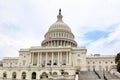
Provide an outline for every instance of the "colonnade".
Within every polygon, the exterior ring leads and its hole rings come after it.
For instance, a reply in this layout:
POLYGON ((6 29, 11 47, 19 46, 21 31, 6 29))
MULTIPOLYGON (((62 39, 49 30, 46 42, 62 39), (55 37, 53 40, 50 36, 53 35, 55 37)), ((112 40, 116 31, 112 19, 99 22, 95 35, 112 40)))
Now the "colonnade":
POLYGON ((63 52, 31 52, 29 58, 29 63, 33 65, 34 66, 43 66, 41 65, 48 66, 48 65, 55 66, 67 65, 71 65, 71 52, 67 51, 63 52))
POLYGON ((74 43, 69 41, 57 40, 49 40, 42 45, 47 46, 78 46, 74 44, 76 43, 74 43))

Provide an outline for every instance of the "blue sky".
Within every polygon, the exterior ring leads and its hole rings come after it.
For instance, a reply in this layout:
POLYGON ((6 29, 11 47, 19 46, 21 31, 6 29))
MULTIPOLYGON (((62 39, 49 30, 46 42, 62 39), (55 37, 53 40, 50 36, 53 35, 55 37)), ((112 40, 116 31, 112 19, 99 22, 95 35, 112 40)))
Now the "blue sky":
POLYGON ((58 14, 59 7, 60 8, 62 9, 63 21, 67 24, 68 24, 75 36, 75 40, 77 41, 79 47, 81 46, 85 46, 88 50, 87 54, 95 54, 110 55, 117 54, 120 50, 120 22, 120 0, 0 0, 0 59, 11 56, 12 57, 19 56, 19 52, 18 54, 19 49, 24 48, 28 48, 32 46, 40 46, 41 42, 44 38, 44 34, 46 33, 50 26, 52 24, 56 21, 56 17, 58 14))

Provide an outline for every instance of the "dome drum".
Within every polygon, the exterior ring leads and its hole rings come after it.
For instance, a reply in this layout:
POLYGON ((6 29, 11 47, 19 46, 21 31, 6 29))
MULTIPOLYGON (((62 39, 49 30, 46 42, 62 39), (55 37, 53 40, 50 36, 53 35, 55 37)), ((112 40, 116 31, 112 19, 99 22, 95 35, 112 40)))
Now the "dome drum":
POLYGON ((71 33, 65 31, 61 31, 60 29, 60 31, 59 30, 55 31, 47 32, 44 37, 46 38, 44 39, 53 38, 61 38, 72 39, 73 40, 74 39, 74 35, 71 33))
POLYGON ((59 39, 53 39, 51 40, 44 40, 41 45, 44 47, 48 47, 46 46, 51 47, 53 47, 64 46, 62 47, 66 46, 77 47, 77 43, 73 40, 59 39))

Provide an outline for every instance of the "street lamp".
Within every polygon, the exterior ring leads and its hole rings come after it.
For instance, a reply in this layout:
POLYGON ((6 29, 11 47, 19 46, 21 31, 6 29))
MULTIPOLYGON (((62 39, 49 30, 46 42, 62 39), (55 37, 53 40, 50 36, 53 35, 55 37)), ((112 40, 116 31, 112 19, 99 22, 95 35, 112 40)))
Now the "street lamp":
POLYGON ((49 80, 53 80, 52 77, 52 64, 51 63, 52 63, 50 59, 50 72, 49 75, 50 73, 49 80))
POLYGON ((62 62, 60 62, 61 74, 61 79, 64 80, 64 69, 62 69, 62 62))

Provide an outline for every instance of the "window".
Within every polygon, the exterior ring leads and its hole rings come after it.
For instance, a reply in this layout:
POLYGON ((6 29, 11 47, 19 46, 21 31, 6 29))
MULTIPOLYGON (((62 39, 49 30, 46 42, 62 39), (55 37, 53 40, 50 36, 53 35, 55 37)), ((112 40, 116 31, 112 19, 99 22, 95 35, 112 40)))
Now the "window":
POLYGON ((7 75, 5 71, 3 74, 3 78, 7 78, 7 75))
POLYGON ((107 61, 106 64, 108 63, 107 61))
POLYGON ((80 57, 80 54, 78 54, 78 57, 80 57))
POLYGON ((98 63, 101 64, 101 62, 98 63))
POLYGON ((113 63, 111 60, 111 65, 113 63))
POLYGON ((89 61, 88 64, 90 63, 89 61))

